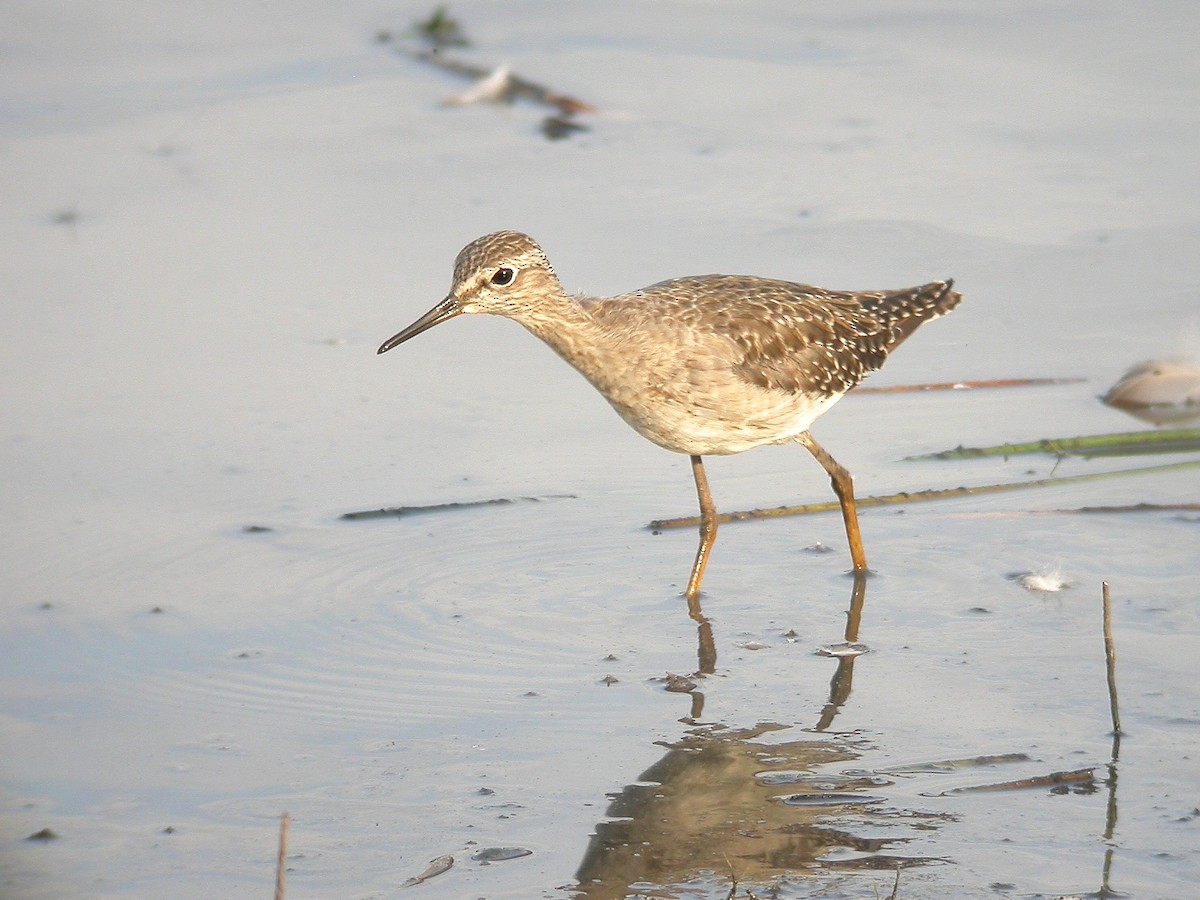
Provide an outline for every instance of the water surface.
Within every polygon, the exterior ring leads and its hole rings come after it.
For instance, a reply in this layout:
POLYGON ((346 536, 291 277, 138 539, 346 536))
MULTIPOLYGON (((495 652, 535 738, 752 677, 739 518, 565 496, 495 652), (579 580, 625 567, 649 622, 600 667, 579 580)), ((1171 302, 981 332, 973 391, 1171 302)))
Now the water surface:
MULTIPOLYGON (((1200 875, 1196 851, 1200 516, 1183 512, 1069 515, 1077 507, 1197 501, 1195 469, 861 513, 871 567, 855 636, 870 652, 847 662, 814 651, 844 641, 854 587, 837 514, 723 527, 705 581, 703 629, 681 601, 696 535, 643 527, 696 506, 687 461, 643 442, 557 357, 507 321, 463 318, 377 359, 376 346, 443 296, 458 247, 493 228, 522 228, 542 240, 567 288, 609 294, 690 272, 749 272, 846 288, 896 287, 954 275, 964 304, 908 342, 873 384, 1048 376, 1084 381, 1022 390, 848 396, 813 431, 869 494, 1093 472, 1147 462, 1030 457, 914 464, 902 457, 946 448, 1139 428, 1096 398, 1136 360, 1198 352, 1197 14, 1190 5, 789 4, 454 4, 480 65, 497 64, 600 106, 587 132, 550 143, 532 106, 441 108, 462 83, 374 41, 429 10, 364 4, 147 8, 131 15, 63 0, 15 5, 5 53, 9 98, 0 109, 3 372, 0 682, 0 893, 19 898, 265 896, 272 887, 278 815, 290 811, 289 896, 390 897, 438 856, 455 865, 404 893, 429 897, 727 897, 732 885, 782 897, 886 897, 901 867, 899 897, 1059 897, 1111 888, 1136 897, 1186 897, 1200 875), (1114 768, 1100 626, 1100 581, 1112 583, 1123 737, 1114 768), (541 500, 348 522, 344 512, 531 497, 541 500), (1094 781, 987 793, 954 791, 1092 767, 1094 781), (1058 594, 1030 594, 1009 576, 1056 570, 1073 585, 1058 594)), ((707 464, 722 510, 829 499, 827 478, 800 448, 781 446, 707 464)))

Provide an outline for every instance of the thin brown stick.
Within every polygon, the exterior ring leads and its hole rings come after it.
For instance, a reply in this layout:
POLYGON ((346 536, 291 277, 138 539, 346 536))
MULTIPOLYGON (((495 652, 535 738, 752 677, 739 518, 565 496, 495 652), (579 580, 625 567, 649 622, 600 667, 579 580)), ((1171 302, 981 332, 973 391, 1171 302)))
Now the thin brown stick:
POLYGON ((1168 504, 1138 503, 1129 505, 1084 507, 1049 510, 1041 510, 1031 511, 1027 514, 1036 515, 1063 514, 1120 514, 1140 512, 1185 511, 1200 511, 1200 503, 1178 503, 1168 504))
POLYGON ((1079 383, 1087 380, 1080 378, 1014 378, 1012 379, 997 379, 888 386, 868 386, 855 388, 850 394, 879 393, 891 393, 981 389, 1055 385, 1079 383))
POLYGON ((290 827, 290 814, 285 810, 281 816, 278 848, 275 890, 274 896, 276 900, 284 900, 285 891, 287 846, 290 827))
POLYGON ((731 885, 730 890, 725 900, 735 900, 738 886, 738 882, 737 875, 729 859, 727 854, 723 853, 726 863, 730 871, 731 885))
MULTIPOLYGON (((1200 460, 1135 468, 979 486, 897 493, 888 495, 858 498, 855 503, 858 508, 901 504, 1006 492, 1029 488, 1053 486, 1132 475, 1165 472, 1200 467, 1200 460)), ((840 503, 831 501, 817 503, 717 514, 716 519, 718 524, 741 520, 772 518, 832 511, 840 508, 840 503)), ((693 516, 654 520, 647 526, 655 530, 684 527, 693 527, 699 524, 700 518, 693 516)))
POLYGON ((1108 766, 1106 817, 1103 838, 1110 844, 1106 849, 1102 873, 1101 897, 1113 896, 1110 886, 1113 851, 1112 841, 1116 828, 1118 813, 1117 790, 1118 768, 1117 768, 1121 735, 1115 677, 1115 645, 1112 637, 1110 589, 1108 582, 1104 581, 1102 585, 1103 615, 1103 628, 1105 647, 1107 679, 1110 701, 1110 713, 1113 726, 1111 756, 1108 766))
POLYGON ((1110 709, 1114 736, 1122 733, 1120 724, 1115 671, 1116 658, 1115 653, 1115 646, 1112 634, 1110 591, 1108 581, 1103 581, 1102 586, 1103 614, 1103 629, 1106 660, 1107 680, 1110 703, 1110 709))
POLYGON ((447 512, 494 506, 504 506, 528 502, 539 502, 557 499, 575 499, 575 495, 565 494, 549 494, 540 496, 503 497, 484 500, 445 502, 436 504, 389 507, 343 513, 339 518, 343 520, 353 521, 447 512))

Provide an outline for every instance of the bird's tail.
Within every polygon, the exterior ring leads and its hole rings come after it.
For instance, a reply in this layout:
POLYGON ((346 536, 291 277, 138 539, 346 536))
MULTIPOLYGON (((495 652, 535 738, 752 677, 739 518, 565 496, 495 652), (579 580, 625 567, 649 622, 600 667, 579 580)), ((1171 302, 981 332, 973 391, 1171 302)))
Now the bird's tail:
POLYGON ((862 301, 863 309, 890 329, 893 336, 888 345, 889 351, 899 345, 924 322, 948 313, 958 306, 962 298, 961 294, 952 290, 953 280, 948 279, 911 288, 883 293, 875 297, 862 301))

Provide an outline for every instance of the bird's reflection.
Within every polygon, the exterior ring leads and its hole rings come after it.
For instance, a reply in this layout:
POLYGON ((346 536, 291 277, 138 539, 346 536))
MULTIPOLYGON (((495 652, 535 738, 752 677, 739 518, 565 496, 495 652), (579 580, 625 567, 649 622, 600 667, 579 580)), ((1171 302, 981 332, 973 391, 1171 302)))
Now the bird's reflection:
MULTIPOLYGON (((836 656, 837 668, 831 680, 829 699, 822 711, 815 730, 820 731, 827 730, 840 709, 849 698, 852 686, 854 661, 859 654, 849 653, 836 656)), ((699 598, 688 597, 688 615, 698 623, 697 676, 711 675, 716 671, 717 653, 712 623, 703 613, 699 598)), ((846 645, 852 645, 858 641, 866 595, 866 590, 869 572, 852 572, 853 580, 844 633, 846 645)), ((703 707, 703 695, 698 691, 693 691, 693 709, 688 718, 694 721, 700 718, 703 707)))
POLYGON ((688 597, 689 616, 698 623, 698 665, 697 674, 708 675, 715 673, 717 654, 713 630, 711 622, 703 615, 698 598, 688 597))
MULTIPOLYGON (((845 814, 857 832, 878 831, 882 823, 922 816, 917 812, 877 806, 885 798, 871 792, 892 783, 886 778, 868 773, 837 774, 817 770, 856 759, 857 754, 840 741, 823 738, 785 742, 756 740, 787 726, 766 723, 740 732, 720 726, 696 727, 609 804, 607 819, 598 825, 576 876, 580 898, 623 898, 648 884, 680 885, 709 873, 726 873, 745 882, 759 882, 792 870, 890 868, 926 862, 921 858, 900 855, 895 848, 907 838, 864 836, 838 824, 838 813, 845 814)), ((698 671, 685 683, 693 700, 690 714, 683 722, 700 722, 704 700, 699 678, 715 672, 717 656, 712 624, 704 615, 698 598, 690 598, 687 611, 698 626, 698 671)), ((826 730, 850 696, 855 655, 840 656, 815 731, 826 730)), ((858 642, 866 596, 867 573, 854 574, 844 634, 847 644, 858 642)))
POLYGON ((717 727, 694 729, 614 799, 592 838, 576 876, 580 898, 620 898, 644 891, 647 885, 669 886, 723 874, 747 883, 759 883, 793 871, 886 869, 919 864, 928 860, 898 852, 909 837, 899 834, 898 822, 926 816, 914 810, 896 811, 877 791, 892 783, 887 777, 845 770, 858 754, 842 742, 825 738, 784 742, 759 737, 786 729, 782 725, 764 724, 740 732, 717 727), (839 764, 843 774, 818 771, 839 764))
MULTIPOLYGON (((815 731, 824 731, 829 728, 837 714, 850 696, 853 678, 853 669, 857 654, 837 657, 837 668, 831 680, 829 698, 815 727, 815 731)), ((847 645, 856 643, 858 639, 866 593, 867 573, 855 572, 844 636, 847 645)))

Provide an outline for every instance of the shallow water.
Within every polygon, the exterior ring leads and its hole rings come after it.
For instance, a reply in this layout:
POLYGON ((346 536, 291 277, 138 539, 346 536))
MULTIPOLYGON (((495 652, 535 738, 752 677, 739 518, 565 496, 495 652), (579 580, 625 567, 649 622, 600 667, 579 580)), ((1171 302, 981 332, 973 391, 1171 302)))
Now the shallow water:
MULTIPOLYGON (((843 640, 854 586, 837 514, 723 526, 703 587, 707 629, 690 619, 680 595, 696 544, 693 530, 650 532, 647 521, 695 511, 688 461, 646 444, 577 376, 511 322, 463 318, 377 359, 376 346, 443 296, 459 246, 499 226, 535 233, 568 287, 608 293, 695 271, 751 272, 849 288, 896 286, 953 275, 966 300, 952 316, 921 329, 872 384, 1051 376, 1085 381, 1028 389, 849 396, 813 429, 866 495, 1088 473, 1196 458, 901 460, 919 452, 1141 427, 1096 399, 1137 359, 1197 352, 1200 337, 1195 29, 1193 6, 878 4, 627 5, 455 4, 481 64, 498 63, 606 109, 583 135, 548 143, 532 106, 439 108, 462 83, 372 40, 426 12, 368 4, 146 8, 133 17, 66 0, 16 5, 5 52, 10 98, 0 110, 0 262, 6 287, 0 461, 6 473, 0 591, 0 894, 17 897, 263 897, 273 884, 278 815, 290 811, 289 896, 385 897, 447 853, 455 865, 406 892, 427 897, 727 897, 733 878, 764 896, 886 897, 901 867, 898 897, 1054 897, 1111 888, 1136 897, 1188 897, 1200 873, 1197 851, 1200 514, 1063 514, 1080 506, 1197 502, 1195 468, 861 512, 870 565, 857 636, 870 652, 846 662, 814 652, 843 640), (1100 581, 1112 584, 1123 736, 1114 781, 1101 629, 1100 581), (349 522, 347 511, 539 497, 535 500, 349 522), (946 792, 1094 767, 1091 785, 946 792), (1073 586, 1057 594, 1027 593, 1011 574, 1059 571, 1073 586), (513 859, 472 858, 493 847, 533 851, 513 859)), ((707 463, 721 510, 829 499, 827 478, 801 449, 778 447, 707 463)))

